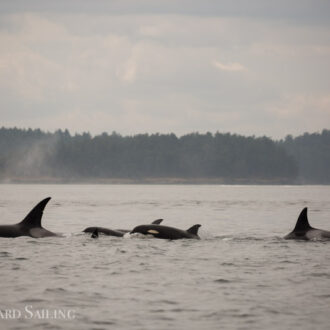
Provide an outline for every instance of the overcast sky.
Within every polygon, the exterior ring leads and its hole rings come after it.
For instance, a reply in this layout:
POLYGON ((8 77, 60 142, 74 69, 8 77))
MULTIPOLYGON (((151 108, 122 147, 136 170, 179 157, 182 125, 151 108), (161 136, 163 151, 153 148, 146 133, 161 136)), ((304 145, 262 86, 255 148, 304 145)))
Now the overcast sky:
POLYGON ((174 133, 180 135, 192 132, 228 132, 249 135, 264 135, 277 138, 330 128, 330 0, 279 0, 275 1, 253 0, 229 1, 187 0, 0 0, 0 101, 1 127, 39 128, 51 131, 68 128, 72 133, 86 131, 96 134, 115 131, 124 135, 140 133, 174 133))

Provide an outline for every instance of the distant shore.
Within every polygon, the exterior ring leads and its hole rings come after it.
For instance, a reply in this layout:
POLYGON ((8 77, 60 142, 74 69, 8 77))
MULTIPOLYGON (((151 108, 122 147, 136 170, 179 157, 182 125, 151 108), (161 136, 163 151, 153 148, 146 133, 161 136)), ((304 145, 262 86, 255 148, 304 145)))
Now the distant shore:
POLYGON ((110 134, 104 133, 93 137, 88 133, 71 135, 68 131, 44 132, 40 129, 32 130, 1 127, 0 132, 0 183, 14 183, 93 184, 188 184, 271 185, 330 184, 330 159, 329 155, 330 131, 325 129, 320 133, 306 134, 296 137, 288 136, 283 140, 278 141, 265 137, 247 137, 229 133, 192 133, 181 136, 173 134, 139 134, 132 136, 123 136, 114 132, 110 134))
POLYGON ((296 185, 305 184, 284 178, 272 179, 253 179, 237 178, 233 179, 225 178, 185 178, 169 177, 135 178, 79 178, 69 177, 65 178, 51 177, 13 177, 11 178, 4 178, 0 179, 0 184, 115 184, 147 184, 151 185, 154 184, 183 185, 188 184, 201 185, 205 184, 210 185, 253 185, 296 185))

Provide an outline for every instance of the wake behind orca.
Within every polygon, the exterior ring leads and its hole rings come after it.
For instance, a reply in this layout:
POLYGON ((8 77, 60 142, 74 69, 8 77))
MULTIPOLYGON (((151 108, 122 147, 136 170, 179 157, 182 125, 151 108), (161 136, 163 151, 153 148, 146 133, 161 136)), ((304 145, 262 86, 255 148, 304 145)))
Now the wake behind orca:
POLYGON ((200 239, 198 235, 198 231, 201 226, 200 224, 196 224, 187 230, 183 230, 173 227, 166 226, 160 225, 150 224, 148 225, 140 225, 134 228, 131 232, 131 234, 138 233, 146 235, 151 235, 156 238, 173 240, 186 238, 187 239, 200 239))
MULTIPOLYGON (((96 230, 98 234, 101 233, 108 236, 123 237, 125 234, 130 232, 130 230, 124 229, 112 229, 101 227, 89 227, 85 229, 84 228, 83 232, 88 233, 94 233, 96 230)), ((152 222, 152 224, 159 224, 164 220, 162 219, 157 219, 152 222)))
POLYGON ((42 227, 41 222, 43 211, 45 207, 51 198, 48 197, 37 204, 28 214, 22 221, 16 224, 10 225, 0 225, 0 237, 11 237, 28 236, 32 237, 37 238, 52 236, 57 236, 56 234, 47 230, 42 227))
POLYGON ((327 231, 311 227, 308 221, 307 212, 307 208, 304 208, 301 212, 299 216, 295 227, 293 231, 285 236, 284 238, 286 239, 307 240, 315 240, 330 239, 330 231, 327 231))

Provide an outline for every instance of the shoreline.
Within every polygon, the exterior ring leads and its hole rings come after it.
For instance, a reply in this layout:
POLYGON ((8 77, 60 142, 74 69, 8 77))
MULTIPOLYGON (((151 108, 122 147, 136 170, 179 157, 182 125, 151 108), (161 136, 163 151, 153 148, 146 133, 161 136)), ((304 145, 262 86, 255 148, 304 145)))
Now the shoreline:
POLYGON ((238 178, 234 179, 222 178, 179 178, 175 177, 139 178, 68 178, 40 177, 32 177, 28 178, 24 177, 15 177, 11 178, 0 179, 0 184, 97 184, 128 185, 133 184, 140 185, 298 185, 329 185, 325 183, 318 183, 300 182, 296 180, 290 180, 285 178, 271 179, 250 179, 238 178))

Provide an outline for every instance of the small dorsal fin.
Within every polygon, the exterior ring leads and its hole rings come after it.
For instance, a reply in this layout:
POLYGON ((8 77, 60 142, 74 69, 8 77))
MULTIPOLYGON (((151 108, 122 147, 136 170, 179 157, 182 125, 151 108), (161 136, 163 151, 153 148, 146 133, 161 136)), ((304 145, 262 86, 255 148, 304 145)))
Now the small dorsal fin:
POLYGON ((163 219, 156 219, 158 220, 154 220, 151 224, 153 224, 160 225, 158 224, 162 223, 163 219))
POLYGON ((191 227, 186 231, 189 232, 190 234, 197 235, 198 235, 198 231, 201 226, 200 224, 195 224, 195 225, 191 227))
POLYGON ((294 233, 296 231, 305 231, 312 228, 309 224, 307 214, 307 207, 305 207, 301 212, 298 218, 296 225, 294 229, 294 233))
POLYGON ((99 237, 98 228, 96 227, 91 236, 91 238, 98 238, 99 237))
POLYGON ((31 228, 36 227, 41 227, 41 221, 43 213, 43 211, 45 207, 51 198, 52 197, 48 197, 38 203, 28 214, 21 222, 20 224, 31 228))

